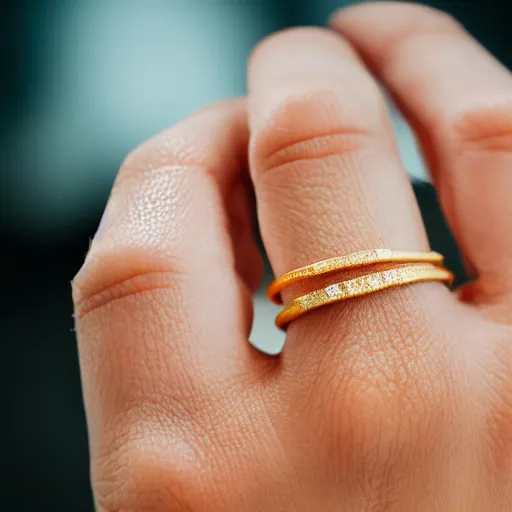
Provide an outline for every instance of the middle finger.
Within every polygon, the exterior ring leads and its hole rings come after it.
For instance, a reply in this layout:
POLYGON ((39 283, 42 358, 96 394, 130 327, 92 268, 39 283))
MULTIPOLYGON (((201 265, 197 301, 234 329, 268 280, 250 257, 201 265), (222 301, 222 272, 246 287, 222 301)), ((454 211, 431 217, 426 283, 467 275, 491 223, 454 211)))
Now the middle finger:
MULTIPOLYGON (((385 103, 377 85, 362 65, 349 45, 334 34, 321 29, 295 29, 275 35, 261 43, 252 57, 249 68, 249 105, 252 139, 250 145, 251 170, 255 185, 261 231, 273 269, 278 274, 322 259, 365 249, 387 247, 398 250, 425 251, 428 245, 423 225, 408 176, 402 168, 385 103)), ((322 325, 327 311, 341 306, 331 306, 306 315, 308 324, 322 325)))

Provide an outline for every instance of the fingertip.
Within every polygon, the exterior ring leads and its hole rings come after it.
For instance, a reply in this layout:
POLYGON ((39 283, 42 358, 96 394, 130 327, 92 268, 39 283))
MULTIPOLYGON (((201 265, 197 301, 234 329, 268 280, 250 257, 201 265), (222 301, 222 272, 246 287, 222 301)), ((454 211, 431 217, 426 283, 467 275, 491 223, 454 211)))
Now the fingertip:
POLYGON ((395 2, 388 2, 370 3, 364 2, 362 3, 352 4, 341 7, 337 9, 329 16, 328 21, 329 26, 336 28, 340 27, 344 24, 346 20, 357 18, 375 10, 383 10, 381 9, 389 10, 389 8, 394 8, 395 2))
POLYGON ((341 7, 335 9, 329 16, 327 21, 327 25, 332 28, 336 29, 341 21, 345 16, 345 14, 354 9, 360 9, 362 5, 358 4, 356 5, 348 5, 341 7))
POLYGON ((335 11, 330 20, 330 26, 351 44, 368 67, 378 76, 386 74, 389 65, 394 66, 397 60, 395 52, 404 48, 404 42, 415 41, 421 41, 428 37, 444 36, 464 32, 461 24, 449 14, 429 6, 404 2, 373 2, 354 5, 335 11))
POLYGON ((418 23, 425 27, 429 27, 432 31, 444 29, 448 26, 461 25, 450 14, 430 6, 409 2, 364 2, 338 9, 329 17, 329 26, 339 32, 350 34, 356 28, 365 30, 358 33, 368 35, 391 32, 400 27, 410 26, 412 31, 418 23))

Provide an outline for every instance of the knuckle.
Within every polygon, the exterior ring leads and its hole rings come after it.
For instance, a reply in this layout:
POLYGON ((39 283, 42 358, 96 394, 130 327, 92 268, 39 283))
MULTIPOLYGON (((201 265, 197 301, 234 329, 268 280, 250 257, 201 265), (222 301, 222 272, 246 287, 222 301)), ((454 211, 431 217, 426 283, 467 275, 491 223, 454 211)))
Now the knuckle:
MULTIPOLYGON (((101 441, 96 443, 91 462, 92 483, 96 500, 107 512, 145 510, 155 512, 187 510, 197 512, 208 512, 212 510, 246 510, 243 506, 235 506, 244 502, 244 488, 239 486, 247 478, 251 481, 257 474, 260 478, 264 469, 263 460, 256 459, 250 462, 247 458, 254 435, 247 435, 247 420, 255 410, 240 403, 234 404, 219 390, 218 398, 212 400, 212 390, 208 389, 203 398, 193 406, 185 400, 172 400, 172 405, 138 404, 118 414, 118 418, 108 423, 112 428, 103 430, 101 441), (236 410, 242 417, 227 416, 236 410), (232 451, 233 445, 241 447, 237 454, 232 451), (239 472, 242 466, 246 472, 244 476, 239 472), (211 420, 218 416, 220 421, 211 420), (235 424, 241 428, 234 429, 235 424)), ((258 436, 259 447, 264 441, 258 436)))
POLYGON ((127 179, 146 172, 154 170, 156 168, 170 166, 174 164, 181 163, 180 159, 177 160, 173 150, 174 145, 168 134, 170 129, 167 130, 143 142, 129 152, 122 161, 117 178, 114 184, 114 189, 127 179), (164 143, 164 137, 171 142, 167 147, 164 143))
POLYGON ((101 509, 110 512, 145 510, 153 512, 175 511, 206 511, 214 498, 212 486, 213 479, 205 479, 205 475, 211 471, 211 465, 207 456, 191 443, 183 439, 170 439, 166 436, 151 435, 141 440, 126 443, 112 454, 92 460, 92 483, 96 501, 101 509))
POLYGON ((207 164, 194 146, 176 134, 176 127, 172 127, 150 139, 128 153, 122 163, 116 180, 114 184, 114 191, 124 183, 145 175, 153 176, 157 171, 165 169, 170 180, 170 175, 180 173, 187 169, 206 168, 207 164))
POLYGON ((114 301, 129 296, 164 288, 175 289, 180 289, 178 279, 186 273, 178 261, 174 262, 157 254, 146 246, 121 247, 118 245, 112 248, 108 247, 93 251, 87 256, 86 261, 82 268, 72 281, 72 292, 75 312, 75 316, 79 318, 114 301))
POLYGON ((184 171, 190 172, 195 171, 208 175, 216 175, 221 164, 215 156, 216 143, 220 142, 236 133, 241 139, 245 124, 245 99, 235 99, 210 104, 144 142, 127 154, 121 165, 121 169, 116 180, 115 188, 125 181, 146 174, 151 175, 160 170, 166 169, 167 174, 180 174, 184 171), (206 125, 212 127, 211 133, 205 130, 206 125))
POLYGON ((474 101, 475 106, 456 109, 458 113, 454 116, 447 119, 441 119, 437 124, 444 128, 438 131, 439 136, 444 137, 444 145, 446 145, 446 140, 450 140, 450 150, 455 149, 455 154, 461 154, 487 152, 493 153, 503 152, 508 153, 512 151, 512 96, 507 93, 505 97, 499 94, 495 94, 491 104, 483 104, 478 100, 474 101))
POLYGON ((371 126, 379 126, 380 122, 372 122, 385 112, 382 101, 377 93, 367 95, 368 101, 365 106, 369 115, 359 117, 347 115, 343 100, 334 91, 321 89, 304 94, 288 96, 254 136, 251 148, 251 156, 257 172, 261 174, 310 160, 326 159, 332 157, 342 157, 346 154, 375 147, 380 142, 376 132, 371 126), (364 123, 359 119, 364 118, 364 123))

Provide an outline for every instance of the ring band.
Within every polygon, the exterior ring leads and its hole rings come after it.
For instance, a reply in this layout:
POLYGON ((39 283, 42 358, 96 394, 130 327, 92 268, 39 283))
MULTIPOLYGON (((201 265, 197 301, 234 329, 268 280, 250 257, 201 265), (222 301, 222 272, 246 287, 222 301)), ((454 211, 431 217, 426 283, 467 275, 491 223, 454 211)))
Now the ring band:
POLYGON ((268 298, 276 304, 282 304, 280 293, 284 288, 295 283, 311 277, 348 269, 361 267, 379 263, 430 263, 442 266, 444 259, 442 255, 434 251, 424 252, 395 251, 385 248, 377 249, 365 250, 349 254, 344 256, 331 258, 311 264, 289 272, 274 280, 270 285, 268 289, 268 298))
POLYGON ((391 287, 419 282, 434 281, 446 282, 451 284, 453 280, 453 273, 442 267, 437 267, 431 264, 414 264, 373 273, 328 286, 294 299, 290 305, 279 313, 275 321, 277 327, 286 330, 289 323, 305 313, 323 306, 344 300, 368 294, 391 287))

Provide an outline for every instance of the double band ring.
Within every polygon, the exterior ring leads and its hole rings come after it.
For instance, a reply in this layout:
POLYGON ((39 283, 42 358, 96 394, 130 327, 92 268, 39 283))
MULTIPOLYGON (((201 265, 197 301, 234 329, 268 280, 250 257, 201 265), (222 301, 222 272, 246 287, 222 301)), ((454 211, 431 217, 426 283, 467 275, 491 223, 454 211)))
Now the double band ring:
POLYGON ((365 250, 338 257, 331 258, 321 261, 296 269, 285 274, 272 282, 268 289, 268 298, 276 304, 282 304, 280 293, 286 287, 308 278, 338 271, 352 269, 382 263, 430 263, 438 265, 443 265, 444 258, 441 254, 432 251, 426 252, 395 251, 385 248, 379 248, 377 249, 365 250))
POLYGON ((331 284, 296 298, 284 309, 277 315, 275 322, 278 327, 285 330, 290 322, 307 312, 323 306, 397 286, 419 282, 434 281, 452 284, 454 275, 442 266, 444 258, 441 254, 434 252, 416 252, 394 251, 387 249, 373 249, 359 252, 318 262, 287 273, 274 281, 268 289, 268 295, 275 303, 282 303, 280 293, 284 288, 299 281, 329 273, 381 263, 396 263, 393 267, 354 278, 331 284))

